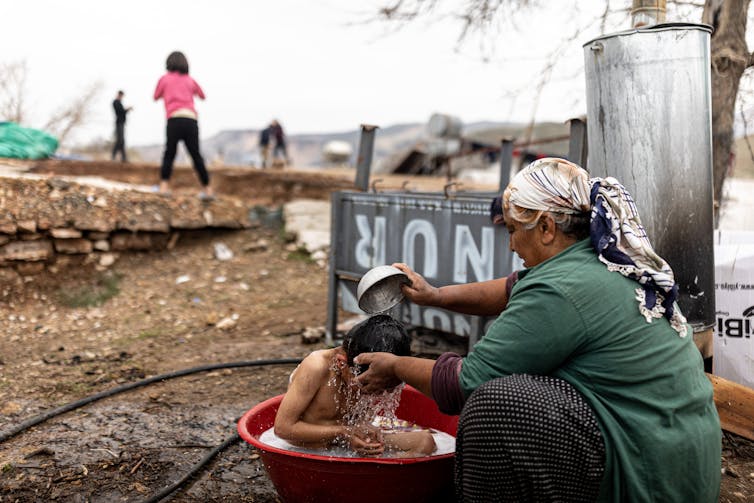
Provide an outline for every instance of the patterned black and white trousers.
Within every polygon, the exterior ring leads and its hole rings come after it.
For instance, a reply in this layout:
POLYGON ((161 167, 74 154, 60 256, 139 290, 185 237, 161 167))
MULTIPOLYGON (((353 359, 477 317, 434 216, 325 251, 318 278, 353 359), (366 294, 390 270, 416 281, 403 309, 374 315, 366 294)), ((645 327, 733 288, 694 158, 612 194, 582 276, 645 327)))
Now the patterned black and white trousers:
POLYGON ((584 502, 596 500, 604 470, 605 451, 603 439, 594 413, 580 394, 567 382, 552 377, 521 374, 492 380, 476 389, 465 403, 459 422, 456 445, 456 463, 455 474, 456 496, 458 502, 584 502))

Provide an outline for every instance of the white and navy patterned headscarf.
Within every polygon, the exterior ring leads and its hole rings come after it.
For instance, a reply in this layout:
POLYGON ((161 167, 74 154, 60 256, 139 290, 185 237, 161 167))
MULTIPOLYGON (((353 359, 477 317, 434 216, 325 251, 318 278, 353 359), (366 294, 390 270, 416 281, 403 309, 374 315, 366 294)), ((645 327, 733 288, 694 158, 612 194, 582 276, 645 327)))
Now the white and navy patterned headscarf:
POLYGON ((674 304, 679 293, 671 267, 653 249, 642 224, 633 200, 627 189, 614 178, 590 178, 584 169, 564 159, 554 158, 544 158, 533 162, 517 174, 510 183, 504 194, 505 204, 512 203, 522 208, 559 213, 575 214, 590 212, 590 236, 592 244, 600 259, 608 268, 638 282, 640 286, 636 291, 640 311, 647 321, 664 316, 682 337, 686 336, 686 320, 674 304))

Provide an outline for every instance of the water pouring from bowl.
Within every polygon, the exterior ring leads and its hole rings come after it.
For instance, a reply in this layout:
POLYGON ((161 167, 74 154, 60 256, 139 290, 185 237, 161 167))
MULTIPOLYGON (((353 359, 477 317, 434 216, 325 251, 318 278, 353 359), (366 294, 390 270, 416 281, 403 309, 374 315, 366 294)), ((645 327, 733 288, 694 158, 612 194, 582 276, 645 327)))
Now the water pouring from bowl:
POLYGON ((410 284, 408 277, 404 272, 394 266, 382 265, 371 269, 363 275, 357 287, 357 296, 359 308, 369 314, 375 314, 384 313, 402 301, 404 297, 401 287, 405 284, 410 284))

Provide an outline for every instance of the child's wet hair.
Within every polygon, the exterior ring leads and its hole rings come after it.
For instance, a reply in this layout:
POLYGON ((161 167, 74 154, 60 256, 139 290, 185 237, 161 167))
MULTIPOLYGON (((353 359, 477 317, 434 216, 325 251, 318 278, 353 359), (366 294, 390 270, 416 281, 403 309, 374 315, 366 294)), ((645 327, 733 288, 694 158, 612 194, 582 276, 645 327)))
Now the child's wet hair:
MULTIPOLYGON (((376 352, 388 352, 400 356, 410 356, 411 339, 402 324, 388 315, 380 314, 371 317, 354 326, 345 336, 343 342, 343 347, 346 353, 348 366, 354 367, 354 358, 361 353, 376 352)), ((366 371, 369 365, 357 365, 358 374, 366 371)))

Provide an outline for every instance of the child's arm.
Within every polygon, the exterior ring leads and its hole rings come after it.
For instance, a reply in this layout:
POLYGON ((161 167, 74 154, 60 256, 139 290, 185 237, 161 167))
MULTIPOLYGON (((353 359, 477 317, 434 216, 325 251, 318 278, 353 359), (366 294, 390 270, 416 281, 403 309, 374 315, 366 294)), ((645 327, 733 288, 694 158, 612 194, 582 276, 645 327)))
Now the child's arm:
POLYGON ((380 455, 383 449, 381 440, 378 434, 370 436, 367 432, 358 431, 339 424, 308 422, 302 419, 323 383, 327 380, 329 374, 327 362, 309 356, 300 364, 278 409, 274 425, 276 435, 297 446, 318 448, 330 446, 340 438, 345 439, 350 446, 357 452, 368 455, 380 455))
POLYGON ((390 432, 385 432, 383 436, 386 449, 397 451, 403 451, 403 455, 407 457, 415 457, 431 455, 435 451, 436 445, 432 433, 428 430, 422 430, 420 431, 390 432))
POLYGON ((345 431, 341 425, 311 423, 300 420, 316 395, 322 383, 327 377, 328 369, 315 356, 311 355, 305 358, 297 369, 278 409, 274 424, 275 434, 279 437, 295 445, 311 447, 322 447, 330 445, 345 431))

